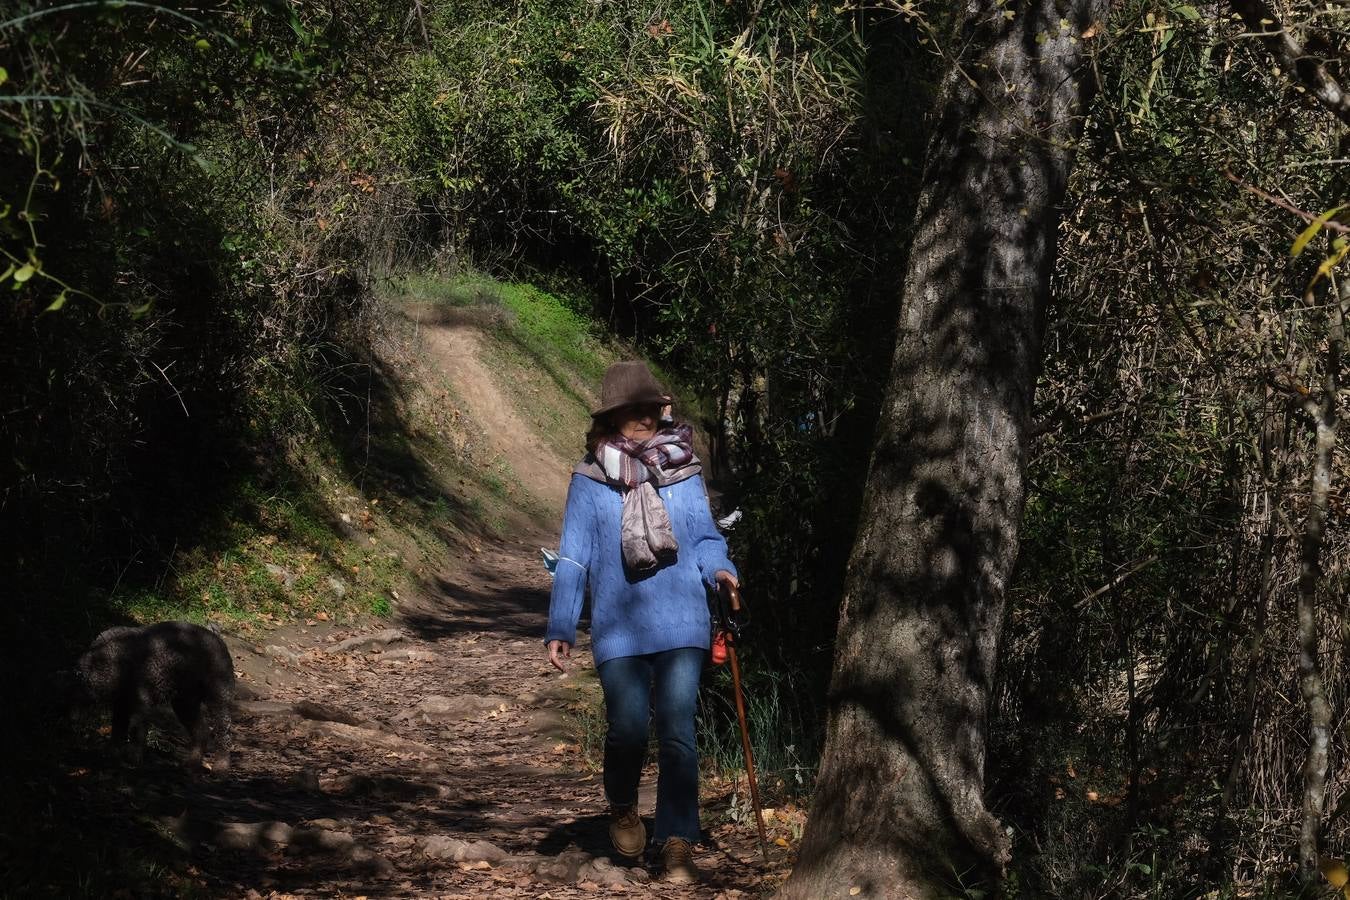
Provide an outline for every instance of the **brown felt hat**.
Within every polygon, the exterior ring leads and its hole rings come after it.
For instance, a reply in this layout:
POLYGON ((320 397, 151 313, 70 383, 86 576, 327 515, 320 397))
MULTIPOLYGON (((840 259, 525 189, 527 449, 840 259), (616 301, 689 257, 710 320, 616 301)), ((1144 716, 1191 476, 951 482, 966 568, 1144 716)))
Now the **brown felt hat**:
POLYGON ((627 406, 647 404, 666 404, 672 402, 672 398, 642 361, 626 361, 612 364, 604 375, 601 388, 601 399, 599 407, 592 411, 592 417, 597 417, 627 406))

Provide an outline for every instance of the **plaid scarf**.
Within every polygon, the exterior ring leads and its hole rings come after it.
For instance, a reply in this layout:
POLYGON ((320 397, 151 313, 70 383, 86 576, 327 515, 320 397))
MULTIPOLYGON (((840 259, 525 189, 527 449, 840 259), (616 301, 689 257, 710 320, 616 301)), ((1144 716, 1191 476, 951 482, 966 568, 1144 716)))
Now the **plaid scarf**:
POLYGON ((616 486, 623 492, 620 535, 623 560, 628 569, 641 572, 652 569, 674 558, 678 547, 665 506, 656 488, 691 477, 701 471, 701 465, 692 449, 692 429, 687 424, 663 429, 652 437, 640 442, 618 436, 602 441, 596 448, 593 459, 584 460, 574 471, 598 481, 616 486))
POLYGON ((692 448, 692 428, 685 423, 674 427, 663 429, 652 437, 640 442, 618 436, 600 442, 595 451, 595 459, 604 472, 605 480, 624 489, 631 489, 646 481, 653 481, 659 486, 688 477, 697 472, 685 472, 686 467, 699 465, 692 448))

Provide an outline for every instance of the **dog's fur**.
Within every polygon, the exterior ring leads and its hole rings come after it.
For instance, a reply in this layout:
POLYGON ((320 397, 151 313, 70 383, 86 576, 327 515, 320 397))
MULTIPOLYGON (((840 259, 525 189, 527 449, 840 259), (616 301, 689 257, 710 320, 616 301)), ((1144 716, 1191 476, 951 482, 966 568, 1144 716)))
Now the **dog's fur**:
POLYGON ((137 757, 143 748, 147 731, 146 715, 151 708, 164 704, 169 705, 190 736, 190 764, 199 765, 209 744, 214 744, 218 767, 228 763, 230 710, 234 696, 235 674, 227 645, 214 631, 186 622, 170 621, 139 627, 114 627, 101 633, 77 662, 74 673, 75 701, 82 704, 112 706, 112 739, 117 745, 130 739, 137 757))

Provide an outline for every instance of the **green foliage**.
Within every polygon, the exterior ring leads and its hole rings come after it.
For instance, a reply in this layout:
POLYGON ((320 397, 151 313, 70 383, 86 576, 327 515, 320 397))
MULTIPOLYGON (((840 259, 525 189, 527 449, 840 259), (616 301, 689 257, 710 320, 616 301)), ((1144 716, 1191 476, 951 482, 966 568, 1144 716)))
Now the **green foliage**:
MULTIPOLYGON (((741 655, 747 675, 743 687, 752 750, 762 793, 771 800, 801 796, 809 791, 814 781, 816 736, 811 729, 818 727, 819 720, 803 721, 801 708, 795 699, 800 675, 791 671, 776 671, 756 664, 755 654, 741 655)), ((720 774, 736 775, 746 770, 729 667, 723 666, 714 670, 701 687, 699 718, 699 747, 704 763, 720 774)))
MULTIPOLYGON (((385 302, 428 302, 488 322, 492 359, 541 379, 507 385, 532 426, 568 456, 579 448, 587 401, 607 363, 630 352, 611 331, 656 354, 712 442, 709 468, 745 516, 731 537, 757 623, 744 655, 752 731, 767 786, 788 792, 807 787, 818 746, 838 597, 886 368, 901 276, 945 11, 914 3, 887 10, 796 4, 542 2, 425 4, 427 39, 403 27, 406 10, 367 0, 286 6, 222 0, 204 7, 102 2, 58 10, 26 2, 0 22, 0 318, 8 338, 0 374, 9 394, 0 423, 1 540, 17 592, 54 599, 6 608, 13 627, 42 635, 26 653, 47 658, 113 619, 183 617, 248 625, 297 616, 388 615, 401 566, 371 536, 405 532, 426 551, 464 528, 489 529, 518 494, 508 467, 453 459, 407 425, 401 390, 365 346, 385 302), (369 276, 424 266, 375 299, 369 276), (373 530, 337 539, 340 517, 369 513, 373 530), (445 490, 439 470, 460 473, 473 490, 445 490)), ((1050 320, 1021 559, 1007 630, 989 764, 994 801, 1019 838, 1010 895, 1180 896, 1236 878, 1262 885, 1288 854, 1299 715, 1287 701, 1291 524, 1301 520, 1302 424, 1269 385, 1317 385, 1327 276, 1350 245, 1328 232, 1345 200, 1326 123, 1215 6, 1131 0, 1090 44, 1100 92, 1082 143, 1050 320), (1315 218, 1311 225, 1277 210, 1233 179, 1285 198, 1315 218), (1261 594, 1266 560, 1277 588, 1261 594)), ((721 674, 706 689, 700 742, 716 768, 739 767, 739 743, 721 674)), ((1328 640, 1326 666, 1343 676, 1342 651, 1328 640)), ((1348 549, 1334 527, 1329 559, 1348 549)))
MULTIPOLYGON (((1321 237, 1241 184, 1280 194, 1313 216, 1342 202, 1322 116, 1294 97, 1258 44, 1245 40, 1211 7, 1198 19, 1189 9, 1144 2, 1123 5, 1093 63, 1102 87, 1078 159, 1046 343, 1049 352, 1036 403, 1042 436, 1036 440, 1018 572, 1000 667, 999 715, 994 719, 989 772, 1005 820, 1018 830, 1015 857, 1021 883, 1036 895, 1077 896, 1098 893, 1106 883, 1121 897, 1220 896, 1231 882, 1255 893, 1285 877, 1297 817, 1302 712, 1290 702, 1295 524, 1303 516, 1307 442, 1303 426, 1269 384, 1292 377, 1315 385, 1325 313, 1303 296, 1323 259, 1321 237)), ((1339 654, 1328 652, 1324 665, 1341 672, 1339 654)))
POLYGON ((86 3, 43 8, 24 3, 0 27, 0 53, 8 62, 0 100, 0 250, 13 296, 0 313, 10 338, 0 371, 13 400, 0 426, 0 480, 9 502, 8 523, 42 518, 45 527, 5 535, 22 577, 42 578, 49 568, 85 571, 107 539, 134 557, 181 536, 182 509, 211 501, 247 452, 315 429, 332 368, 358 344, 365 307, 355 267, 370 238, 356 221, 365 197, 344 160, 326 157, 324 143, 354 123, 328 114, 354 85, 329 76, 340 54, 346 79, 362 79, 370 56, 349 55, 385 26, 378 4, 297 8, 221 2, 189 13, 159 4, 86 3), (328 129, 310 127, 323 116, 328 129))
POLYGON ((596 336, 594 324, 578 314, 577 310, 564 304, 560 298, 527 284, 508 284, 501 287, 501 302, 515 314, 515 321, 526 345, 540 361, 561 360, 576 374, 592 384, 598 384, 610 360, 596 336))

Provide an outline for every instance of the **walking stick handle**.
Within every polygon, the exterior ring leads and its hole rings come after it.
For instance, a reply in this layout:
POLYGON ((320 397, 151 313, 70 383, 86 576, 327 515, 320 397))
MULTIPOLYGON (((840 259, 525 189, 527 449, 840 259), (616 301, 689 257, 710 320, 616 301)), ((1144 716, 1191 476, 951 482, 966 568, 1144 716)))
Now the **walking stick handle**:
POLYGON ((725 581, 721 583, 721 589, 727 596, 730 611, 737 614, 741 609, 741 601, 738 586, 725 581))

